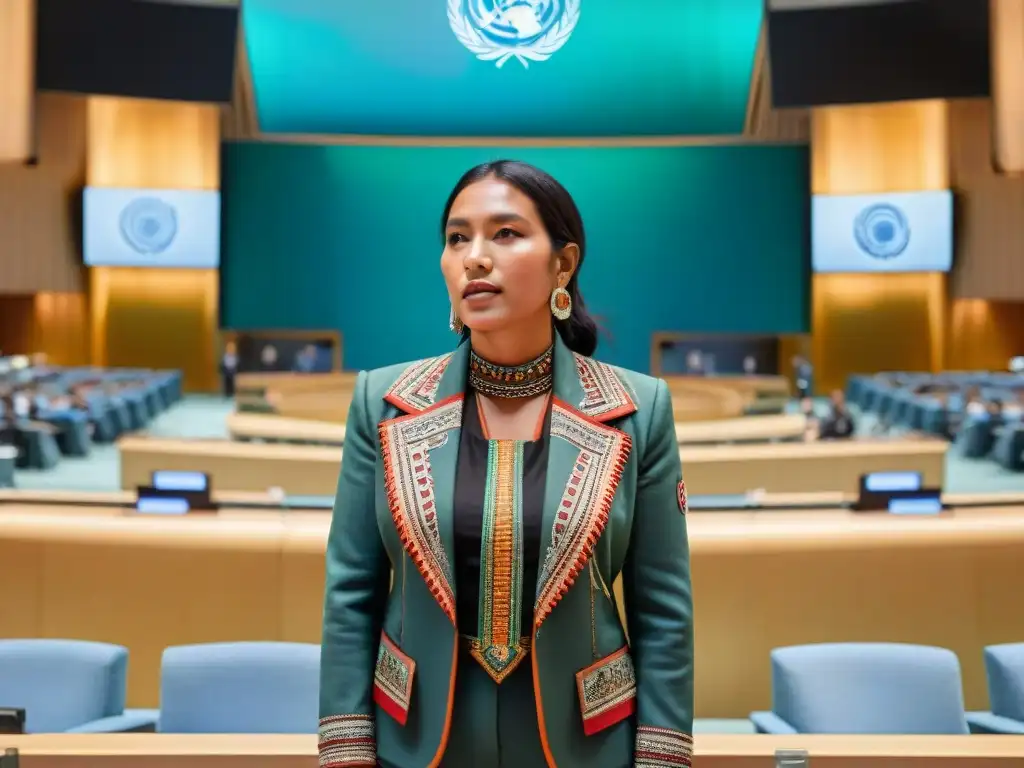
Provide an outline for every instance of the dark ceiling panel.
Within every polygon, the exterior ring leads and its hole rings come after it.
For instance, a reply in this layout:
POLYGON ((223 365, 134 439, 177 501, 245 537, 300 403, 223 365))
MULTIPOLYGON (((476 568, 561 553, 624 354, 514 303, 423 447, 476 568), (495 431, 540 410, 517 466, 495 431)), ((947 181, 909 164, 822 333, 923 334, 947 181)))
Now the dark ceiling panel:
POLYGON ((984 97, 989 95, 989 0, 891 0, 883 3, 832 3, 826 9, 769 11, 768 32, 773 101, 775 107, 800 107, 831 104, 881 102, 918 99, 984 97))
POLYGON ((239 8, 228 3, 144 2, 137 0, 38 0, 37 82, 39 89, 204 102, 226 102, 231 98, 239 8))

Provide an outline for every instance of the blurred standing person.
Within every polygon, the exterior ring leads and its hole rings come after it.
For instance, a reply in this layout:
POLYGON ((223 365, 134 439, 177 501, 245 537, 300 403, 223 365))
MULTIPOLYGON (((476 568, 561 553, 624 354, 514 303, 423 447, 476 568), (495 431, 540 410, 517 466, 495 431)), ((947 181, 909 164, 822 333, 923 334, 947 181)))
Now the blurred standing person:
POLYGON ((238 370, 239 359, 237 349, 237 345, 235 341, 228 341, 225 345, 220 367, 222 380, 222 390, 225 398, 233 398, 236 391, 236 377, 238 370))
POLYGON ((812 385, 813 369, 809 360, 802 355, 798 355, 793 358, 792 362, 797 390, 798 398, 803 399, 812 396, 812 385))

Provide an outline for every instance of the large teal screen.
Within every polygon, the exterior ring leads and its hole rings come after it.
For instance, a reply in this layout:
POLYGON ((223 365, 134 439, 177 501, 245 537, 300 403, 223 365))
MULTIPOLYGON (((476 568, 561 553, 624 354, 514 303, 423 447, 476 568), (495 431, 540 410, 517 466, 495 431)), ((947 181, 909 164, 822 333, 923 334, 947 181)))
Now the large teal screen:
POLYGON ((606 361, 641 370, 649 370, 651 334, 657 331, 789 334, 808 330, 809 262, 809 178, 806 146, 721 145, 637 148, 538 148, 335 146, 240 143, 225 145, 223 153, 222 325, 237 329, 338 329, 343 335, 345 368, 370 368, 450 350, 455 339, 447 329, 449 305, 438 265, 442 247, 438 221, 447 195, 461 173, 476 163, 507 157, 534 163, 556 176, 574 196, 586 222, 588 251, 580 282, 585 296, 606 329, 598 354, 606 361))
POLYGON ((359 0, 245 0, 241 9, 261 131, 308 134, 373 134, 433 136, 565 136, 741 134, 765 0, 359 0))

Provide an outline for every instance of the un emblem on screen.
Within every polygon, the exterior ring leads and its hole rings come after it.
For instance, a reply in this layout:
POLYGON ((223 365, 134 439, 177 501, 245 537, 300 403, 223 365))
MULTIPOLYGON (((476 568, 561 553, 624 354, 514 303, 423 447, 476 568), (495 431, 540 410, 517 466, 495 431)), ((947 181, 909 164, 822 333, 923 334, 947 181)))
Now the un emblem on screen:
POLYGON ((887 202, 868 206, 858 214, 854 226, 854 237, 859 247, 871 257, 879 259, 891 259, 900 255, 908 246, 911 233, 906 215, 897 207, 887 202))
POLYGON ((137 253, 147 255, 158 254, 166 250, 173 242, 178 230, 177 212, 174 207, 164 201, 154 197, 139 197, 127 204, 120 214, 120 228, 123 240, 137 253))
POLYGON ((471 52, 483 61, 494 61, 499 69, 510 59, 515 58, 527 69, 530 61, 545 62, 567 42, 579 20, 581 0, 448 0, 448 21, 457 39, 471 52))

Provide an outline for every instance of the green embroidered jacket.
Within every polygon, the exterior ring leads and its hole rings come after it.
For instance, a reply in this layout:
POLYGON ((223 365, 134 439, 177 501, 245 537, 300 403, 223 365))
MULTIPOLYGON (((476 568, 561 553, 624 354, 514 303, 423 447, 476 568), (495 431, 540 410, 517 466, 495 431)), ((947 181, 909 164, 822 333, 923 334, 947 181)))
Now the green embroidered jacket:
MULTIPOLYGON (((637 768, 690 766, 693 705, 693 634, 686 505, 670 394, 665 382, 577 355, 557 339, 540 568, 530 649, 537 717, 543 748, 549 767, 621 768, 622 755, 631 751, 637 768), (621 575, 629 638, 609 586, 621 575)), ((328 547, 320 694, 320 766, 375 766, 377 758, 404 765, 435 766, 441 764, 450 728, 459 648, 452 567, 454 487, 469 347, 466 342, 446 356, 360 373, 354 390, 328 547)))

